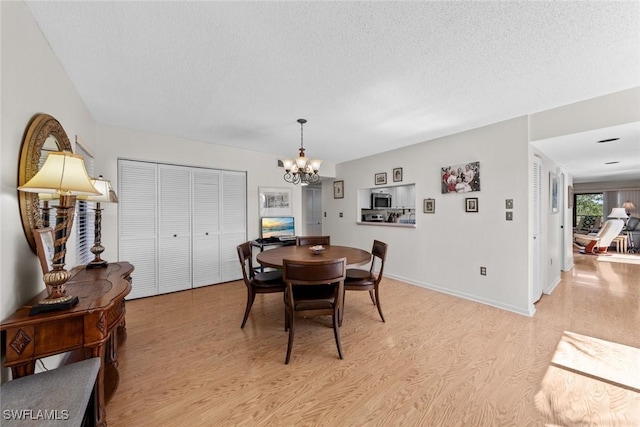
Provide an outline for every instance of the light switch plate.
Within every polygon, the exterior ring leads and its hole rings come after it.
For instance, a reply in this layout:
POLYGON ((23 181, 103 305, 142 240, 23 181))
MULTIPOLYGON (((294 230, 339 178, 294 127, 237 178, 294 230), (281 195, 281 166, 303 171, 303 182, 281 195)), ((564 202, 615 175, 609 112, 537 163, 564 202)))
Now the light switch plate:
POLYGON ((513 199, 506 199, 506 209, 513 209, 513 199))

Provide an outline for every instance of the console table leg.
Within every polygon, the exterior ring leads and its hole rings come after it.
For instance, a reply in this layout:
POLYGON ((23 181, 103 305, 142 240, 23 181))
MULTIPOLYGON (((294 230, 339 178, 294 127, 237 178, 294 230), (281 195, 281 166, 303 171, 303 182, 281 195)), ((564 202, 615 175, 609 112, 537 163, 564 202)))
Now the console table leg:
POLYGON ((29 375, 32 375, 35 371, 35 360, 21 365, 15 366, 11 368, 12 374, 12 378, 15 379, 29 375))
POLYGON ((105 370, 105 347, 103 343, 101 345, 91 348, 90 352, 92 357, 99 357, 101 362, 95 387, 95 399, 94 412, 95 426, 100 427, 106 427, 107 424, 106 419, 105 396, 104 378, 105 370))

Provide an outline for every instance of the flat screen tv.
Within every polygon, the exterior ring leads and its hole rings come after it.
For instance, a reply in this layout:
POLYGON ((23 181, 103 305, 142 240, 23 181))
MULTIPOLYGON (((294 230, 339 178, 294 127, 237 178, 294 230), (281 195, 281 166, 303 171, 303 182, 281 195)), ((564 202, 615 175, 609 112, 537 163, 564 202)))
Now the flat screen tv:
POLYGON ((294 217, 261 217, 261 236, 262 238, 295 236, 295 230, 294 217))

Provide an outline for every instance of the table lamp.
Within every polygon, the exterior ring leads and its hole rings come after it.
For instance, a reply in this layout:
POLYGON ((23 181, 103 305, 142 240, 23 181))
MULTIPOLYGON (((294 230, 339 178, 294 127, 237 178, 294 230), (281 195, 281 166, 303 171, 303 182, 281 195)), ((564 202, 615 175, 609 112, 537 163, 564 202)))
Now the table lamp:
POLYGON ((627 215, 630 216, 632 211, 636 210, 635 209, 635 205, 629 200, 628 200, 624 202, 622 206, 625 210, 627 215))
POLYGON ((46 228, 50 226, 50 212, 51 208, 50 204, 54 200, 58 200, 60 195, 49 193, 38 193, 38 197, 41 202, 43 202, 41 210, 42 210, 42 228, 46 228))
POLYGON ((624 220, 628 219, 628 216, 625 209, 621 207, 622 208, 613 208, 609 215, 608 214, 608 218, 619 219, 624 219, 624 220))
POLYGON ((92 185, 85 168, 83 157, 69 152, 52 152, 36 175, 26 183, 18 188, 21 192, 46 193, 59 195, 59 205, 55 206, 56 214, 54 253, 52 262, 53 268, 43 276, 43 280, 48 290, 48 297, 32 308, 29 314, 36 314, 42 312, 70 308, 78 302, 78 297, 65 294, 65 284, 71 275, 65 268, 66 244, 68 237, 68 231, 72 228, 73 217, 69 215, 69 211, 74 208, 76 195, 96 195, 101 193, 92 185))
POLYGON ((97 178, 92 178, 91 182, 96 189, 102 194, 99 195, 79 196, 79 199, 83 200, 96 202, 95 212, 94 233, 94 245, 90 250, 94 255, 94 260, 88 263, 86 268, 92 268, 107 267, 108 262, 100 258, 105 249, 101 244, 101 203, 117 203, 118 201, 117 195, 113 189, 109 180, 105 179, 101 175, 97 178))

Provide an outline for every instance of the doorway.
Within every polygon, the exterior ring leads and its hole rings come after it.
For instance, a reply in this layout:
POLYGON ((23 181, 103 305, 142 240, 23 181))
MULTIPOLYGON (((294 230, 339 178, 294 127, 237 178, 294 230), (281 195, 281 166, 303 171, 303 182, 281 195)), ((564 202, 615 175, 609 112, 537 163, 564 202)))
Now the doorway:
POLYGON ((302 195, 304 206, 302 214, 303 216, 303 226, 302 235, 322 235, 322 189, 321 185, 315 185, 313 186, 306 186, 302 188, 302 195))

